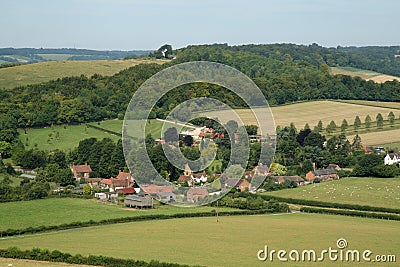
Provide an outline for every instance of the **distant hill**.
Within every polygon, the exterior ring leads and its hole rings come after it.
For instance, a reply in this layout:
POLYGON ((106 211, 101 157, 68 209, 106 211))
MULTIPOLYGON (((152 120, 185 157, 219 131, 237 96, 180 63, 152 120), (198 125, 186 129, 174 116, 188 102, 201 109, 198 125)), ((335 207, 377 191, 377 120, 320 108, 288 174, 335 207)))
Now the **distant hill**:
POLYGON ((97 74, 105 76, 110 76, 124 69, 143 63, 145 64, 150 63, 163 63, 166 61, 153 59, 133 59, 129 60, 105 60, 77 61, 65 60, 59 61, 43 62, 32 64, 27 64, 5 68, 0 68, 0 90, 13 88, 17 86, 21 86, 40 83, 65 77, 85 75, 87 77, 97 74))
POLYGON ((0 48, 0 64, 4 63, 17 62, 24 64, 28 64, 47 61, 60 60, 115 60, 122 59, 129 56, 140 56, 147 55, 153 51, 149 50, 141 50, 121 51, 115 50, 105 51, 84 49, 66 48, 55 49, 45 48, 0 48))

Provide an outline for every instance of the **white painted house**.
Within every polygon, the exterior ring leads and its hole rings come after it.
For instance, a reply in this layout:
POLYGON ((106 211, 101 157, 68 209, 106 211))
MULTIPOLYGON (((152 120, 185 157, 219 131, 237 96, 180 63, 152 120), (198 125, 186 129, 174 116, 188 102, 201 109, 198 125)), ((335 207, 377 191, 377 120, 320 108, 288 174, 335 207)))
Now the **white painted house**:
POLYGON ((387 153, 384 159, 384 164, 387 165, 397 164, 400 163, 400 155, 396 153, 387 153))

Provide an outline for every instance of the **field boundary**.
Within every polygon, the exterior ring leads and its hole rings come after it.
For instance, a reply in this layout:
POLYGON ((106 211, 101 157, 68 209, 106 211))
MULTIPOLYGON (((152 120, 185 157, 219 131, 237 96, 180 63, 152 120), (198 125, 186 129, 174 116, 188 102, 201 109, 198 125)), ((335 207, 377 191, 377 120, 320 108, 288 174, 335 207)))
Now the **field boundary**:
MULTIPOLYGON (((94 221, 92 220, 84 222, 76 222, 57 225, 30 227, 23 229, 9 229, 4 231, 0 231, 0 239, 6 239, 4 238, 25 234, 33 234, 46 232, 66 230, 90 227, 104 225, 124 223, 141 221, 156 220, 163 220, 181 218, 206 217, 213 217, 217 215, 217 211, 215 210, 209 212, 189 213, 179 213, 168 215, 162 214, 158 214, 137 216, 133 216, 100 220, 101 221, 94 221)), ((257 215, 275 213, 275 211, 271 209, 262 209, 258 210, 246 210, 228 211, 224 211, 218 212, 218 216, 228 216, 251 215, 257 215)))
POLYGON ((97 126, 93 125, 86 123, 88 124, 84 124, 89 128, 92 128, 98 130, 111 134, 118 136, 122 136, 122 133, 120 133, 110 130, 97 126))
POLYGON ((384 219, 391 220, 400 221, 400 217, 399 215, 391 214, 378 213, 361 211, 352 210, 334 209, 316 208, 312 207, 302 207, 299 212, 312 213, 326 214, 333 215, 341 215, 359 217, 371 218, 380 219, 384 219))
MULTIPOLYGON (((337 100, 330 100, 332 101, 341 103, 357 105, 368 106, 374 107, 381 108, 391 109, 400 110, 400 108, 392 107, 386 107, 378 105, 363 103, 352 102, 352 101, 356 101, 359 99, 355 100, 341 100, 335 99, 337 100)), ((390 101, 388 102, 392 102, 394 101, 390 101)), ((368 101, 370 100, 365 100, 368 101)), ((385 101, 380 101, 383 102, 385 101)))
POLYGON ((362 205, 327 202, 311 200, 300 199, 286 198, 274 196, 266 195, 260 195, 263 199, 268 201, 274 199, 280 202, 283 202, 293 204, 301 205, 318 207, 327 208, 341 209, 351 211, 349 210, 362 211, 379 212, 395 214, 400 214, 400 209, 387 208, 362 205))
POLYGON ((83 256, 79 254, 73 255, 56 250, 51 251, 47 249, 34 248, 30 250, 21 250, 16 247, 11 247, 7 249, 0 249, 0 257, 4 258, 21 259, 41 261, 52 262, 61 262, 71 264, 85 265, 100 266, 115 266, 146 267, 156 267, 160 266, 165 267, 189 267, 189 265, 173 263, 161 262, 154 260, 148 262, 140 260, 128 259, 124 259, 105 256, 97 256, 95 255, 83 256))

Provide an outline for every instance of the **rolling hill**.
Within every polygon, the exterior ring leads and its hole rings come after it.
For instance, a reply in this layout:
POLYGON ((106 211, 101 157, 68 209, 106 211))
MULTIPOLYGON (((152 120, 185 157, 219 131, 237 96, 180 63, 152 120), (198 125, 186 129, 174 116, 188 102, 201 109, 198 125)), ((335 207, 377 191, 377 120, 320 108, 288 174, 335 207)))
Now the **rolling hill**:
POLYGON ((84 75, 89 77, 96 73, 105 76, 110 76, 124 69, 143 63, 163 63, 166 61, 151 59, 133 59, 131 60, 105 60, 71 61, 66 60, 45 62, 23 65, 0 69, 0 89, 6 88, 8 89, 20 86, 45 82, 59 78, 84 75))

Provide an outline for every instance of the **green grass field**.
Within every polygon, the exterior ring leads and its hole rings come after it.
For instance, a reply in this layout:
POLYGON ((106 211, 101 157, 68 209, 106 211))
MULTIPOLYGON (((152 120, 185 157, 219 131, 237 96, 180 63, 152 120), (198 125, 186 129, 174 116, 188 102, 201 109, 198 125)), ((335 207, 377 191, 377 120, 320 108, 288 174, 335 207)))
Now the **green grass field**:
POLYGON ((115 141, 122 138, 119 136, 113 135, 93 128, 85 127, 85 125, 72 125, 68 126, 57 126, 44 128, 28 129, 26 135, 23 130, 18 131, 20 135, 19 139, 23 142, 27 149, 36 148, 47 151, 49 150, 60 149, 66 151, 71 150, 79 144, 79 141, 85 139, 93 137, 98 138, 96 139, 110 138, 115 141), (56 137, 58 132, 58 138, 56 137))
POLYGON ((89 77, 96 73, 107 76, 112 75, 122 70, 136 65, 142 63, 162 63, 166 61, 158 60, 136 59, 134 60, 107 60, 85 61, 55 61, 24 65, 0 69, 0 89, 5 88, 13 88, 17 86, 40 83, 64 77, 75 76, 79 76, 82 74, 89 77))
MULTIPOLYGON (((236 216, 220 217, 218 223, 215 218, 209 217, 148 221, 95 227, 10 238, 0 240, 0 248, 15 246, 25 249, 36 247, 60 250, 74 254, 79 253, 85 255, 100 255, 149 261, 154 259, 162 261, 205 266, 354 266, 383 266, 364 262, 345 265, 340 262, 331 262, 327 259, 322 263, 306 263, 280 262, 276 259, 272 262, 260 262, 257 258, 257 252, 267 244, 269 248, 277 250, 284 249, 288 251, 295 249, 301 251, 305 249, 314 249, 319 255, 322 249, 337 248, 336 241, 340 238, 345 238, 348 243, 347 249, 370 250, 375 254, 400 254, 400 239, 399 222, 340 216, 294 213, 286 214, 251 216, 236 216)), ((387 266, 396 266, 395 263, 387 266)))
POLYGON ((317 200, 317 201, 364 205, 391 208, 400 208, 400 178, 344 178, 342 179, 333 181, 325 182, 303 186, 293 189, 287 189, 278 191, 262 193, 268 195, 298 199, 317 200))
POLYGON ((52 262, 37 261, 18 259, 12 259, 0 258, 0 267, 9 267, 7 266, 15 267, 88 267, 88 265, 81 265, 71 264, 52 262))
MULTIPOLYGON (((212 207, 182 208, 166 205, 160 205, 153 209, 139 209, 123 208, 122 206, 102 204, 96 200, 92 199, 58 198, 50 198, 50 199, 26 201, 18 202, 0 203, 0 230, 15 229, 23 229, 29 227, 56 225, 81 221, 87 221, 91 220, 98 221, 105 219, 156 214, 170 214, 198 212, 207 212, 216 208, 212 207)), ((218 211, 237 210, 229 208, 219 208, 218 211)))

